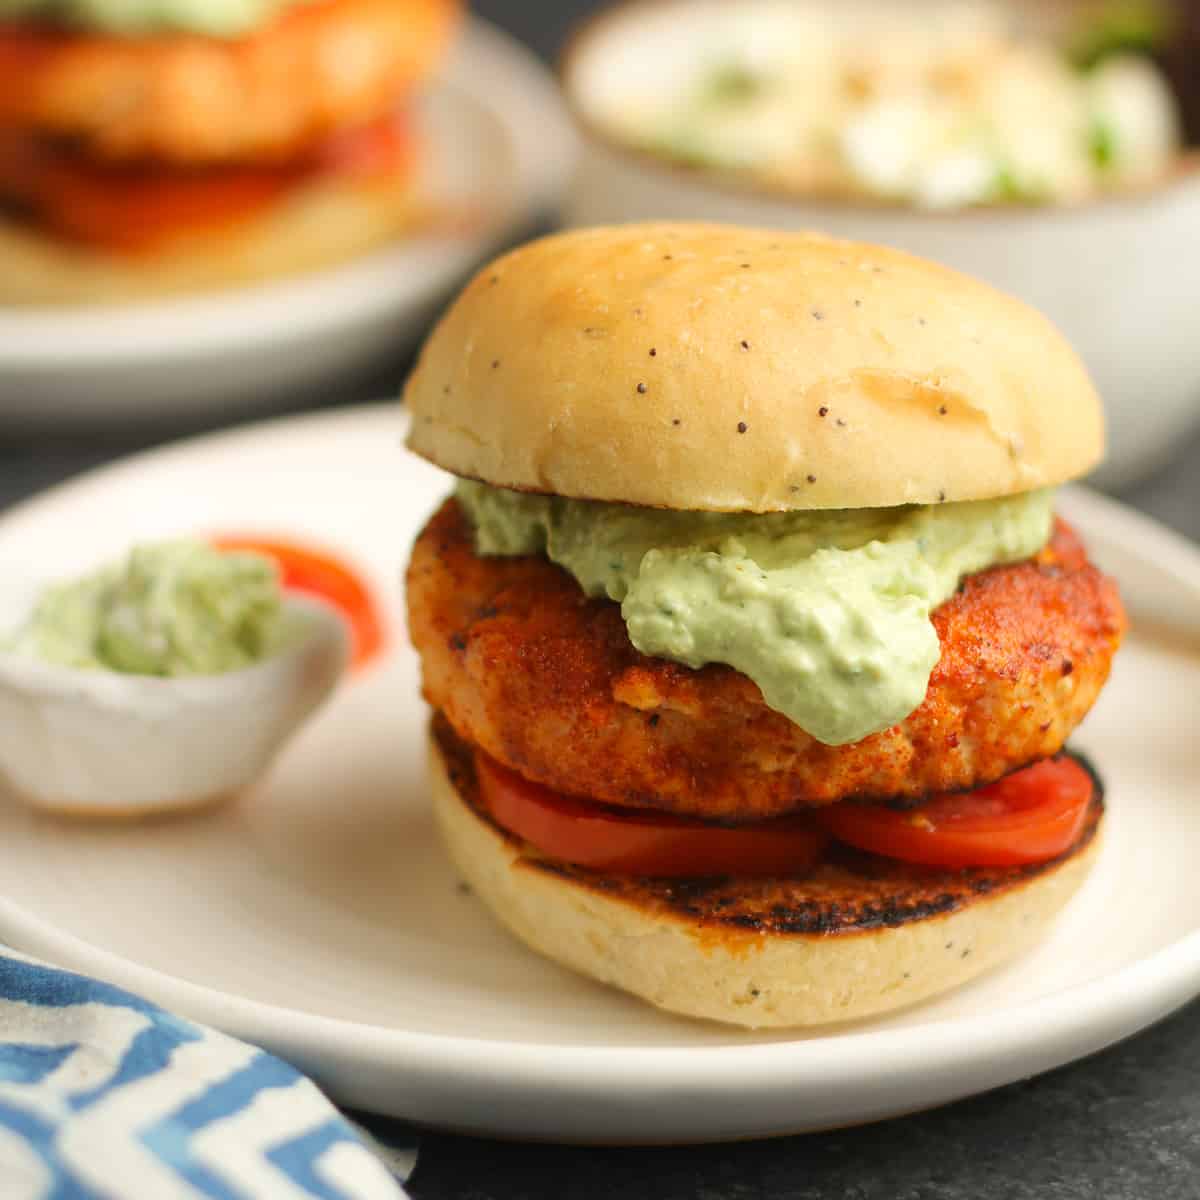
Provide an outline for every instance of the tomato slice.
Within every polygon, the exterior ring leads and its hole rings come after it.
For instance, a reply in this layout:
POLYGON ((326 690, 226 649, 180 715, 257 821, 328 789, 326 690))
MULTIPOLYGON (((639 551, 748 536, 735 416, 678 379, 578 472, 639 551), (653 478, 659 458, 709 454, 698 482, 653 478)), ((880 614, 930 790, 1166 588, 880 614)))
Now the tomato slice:
POLYGON ((1094 792, 1094 781, 1084 767, 1066 755, 1023 768, 997 782, 966 793, 940 795, 912 810, 898 810, 880 806, 839 803, 819 811, 818 819, 836 839, 879 855, 925 865, 949 867, 1010 866, 1046 861, 1068 850, 1080 837, 1094 792))
POLYGON ((393 176, 408 169, 414 163, 418 142, 412 121, 407 113, 401 110, 394 110, 368 123, 337 133, 321 146, 314 161, 320 169, 367 180, 381 176, 393 176))
POLYGON ((483 804, 495 822, 552 858, 610 873, 666 877, 721 875, 760 877, 796 875, 808 871, 822 858, 830 837, 881 856, 924 865, 953 868, 1020 865, 1045 861, 1067 851, 1080 837, 1094 792, 1094 780, 1078 762, 1066 755, 1041 762, 973 792, 937 796, 912 811, 840 802, 812 814, 729 828, 661 813, 617 809, 562 794, 528 780, 477 749, 475 759, 483 804))
POLYGON ((354 569, 328 552, 300 546, 282 539, 257 537, 252 535, 220 535, 209 539, 220 550, 257 552, 275 560, 279 567, 284 588, 316 596, 328 601, 342 613, 350 628, 352 639, 352 664, 361 667, 381 652, 385 641, 383 621, 369 588, 354 569))
POLYGON ((147 172, 115 174, 64 159, 45 165, 33 204, 49 227, 69 238, 128 252, 150 249, 174 235, 219 227, 253 215, 276 201, 294 180, 279 171, 230 170, 194 176, 147 172))
POLYGON ((33 139, 8 137, 0 147, 0 194, 29 206, 48 227, 69 238, 118 251, 134 253, 152 250, 173 237, 220 227, 252 216, 278 202, 287 191, 316 176, 333 174, 367 180, 406 169, 413 155, 413 138, 405 118, 392 112, 364 126, 337 134, 299 161, 282 164, 245 164, 187 170, 156 163, 111 165, 94 162, 72 150, 33 139))
POLYGON ((810 870, 821 858, 829 836, 808 817, 790 818, 736 827, 719 826, 666 814, 622 811, 566 796, 530 781, 477 750, 475 760, 483 803, 496 823, 527 841, 547 856, 592 869, 619 874, 664 877, 696 877, 720 875, 763 877, 796 875, 810 870))

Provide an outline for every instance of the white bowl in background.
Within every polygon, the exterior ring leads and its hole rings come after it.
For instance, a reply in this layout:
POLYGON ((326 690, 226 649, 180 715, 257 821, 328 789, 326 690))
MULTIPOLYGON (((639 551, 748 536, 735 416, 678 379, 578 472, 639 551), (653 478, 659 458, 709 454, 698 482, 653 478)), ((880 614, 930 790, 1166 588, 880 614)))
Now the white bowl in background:
POLYGON ((568 101, 583 135, 584 148, 565 209, 565 223, 572 226, 656 219, 702 219, 781 229, 816 229, 838 236, 898 247, 986 280, 1046 313, 1081 353, 1105 401, 1110 425, 1108 460, 1094 478, 1104 486, 1121 486, 1151 471, 1200 417, 1200 339, 1195 316, 1200 298, 1200 164, 1186 158, 1171 178, 1149 192, 1066 207, 991 207, 942 212, 814 199, 757 185, 720 170, 684 166, 620 142, 605 129, 606 118, 634 96, 675 89, 736 18, 745 20, 748 5, 732 6, 716 0, 647 0, 617 6, 594 19, 576 35, 563 61, 562 78, 568 101))

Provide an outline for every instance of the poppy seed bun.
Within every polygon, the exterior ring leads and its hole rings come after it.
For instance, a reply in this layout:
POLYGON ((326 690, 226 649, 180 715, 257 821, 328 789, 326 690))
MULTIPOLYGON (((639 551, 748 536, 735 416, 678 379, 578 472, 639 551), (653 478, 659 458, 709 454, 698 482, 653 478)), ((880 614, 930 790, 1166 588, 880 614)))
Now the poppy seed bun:
POLYGON ((1085 473, 1102 458, 1104 434, 1100 402, 1079 358, 1045 318, 1016 300, 956 272, 899 252, 820 236, 691 223, 661 223, 576 230, 535 241, 497 260, 474 277, 431 334, 406 389, 412 449, 448 471, 510 488, 679 509, 769 511, 984 499, 1060 483, 1085 473))
POLYGON ((970 871, 913 883, 914 871, 901 864, 884 865, 836 886, 837 868, 819 868, 813 885, 733 880, 721 887, 719 901, 706 906, 702 891, 681 887, 685 904, 663 903, 663 883, 596 875, 527 855, 522 843, 493 826, 471 803, 474 780, 433 735, 430 740, 430 777, 435 816, 448 851, 460 874, 494 915, 528 946, 561 964, 676 1013, 750 1027, 796 1027, 854 1020, 901 1008, 943 993, 1018 955, 1045 935, 1052 920, 1081 885, 1095 861, 1101 844, 1099 804, 1080 844, 1059 859, 1035 868, 992 869, 972 884, 970 871), (810 922, 824 914, 843 925, 811 933, 754 929, 739 908, 738 886, 745 888, 745 905, 774 908, 756 896, 763 888, 782 887, 793 911, 810 922), (879 901, 894 885, 901 900, 881 919, 879 901), (848 912, 862 915, 847 931, 848 912), (833 886, 821 873, 833 873, 833 886))

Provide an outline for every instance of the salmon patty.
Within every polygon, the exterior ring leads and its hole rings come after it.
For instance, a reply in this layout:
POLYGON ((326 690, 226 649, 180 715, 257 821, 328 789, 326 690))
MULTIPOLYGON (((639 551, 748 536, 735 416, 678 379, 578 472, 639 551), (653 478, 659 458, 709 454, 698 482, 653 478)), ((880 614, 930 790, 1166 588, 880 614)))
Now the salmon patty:
POLYGON ((1035 560, 973 574, 932 616, 943 649, 923 703, 903 722, 854 744, 823 745, 766 704, 754 682, 729 667, 714 664, 698 670, 638 653, 630 641, 617 603, 586 597, 571 575, 542 557, 488 558, 475 554, 472 529, 453 498, 435 514, 417 541, 406 579, 410 630, 422 662, 424 695, 462 737, 518 772, 551 788, 613 804, 732 822, 758 820, 849 798, 905 799, 978 786, 1056 752, 1096 700, 1126 625, 1115 584, 1091 565, 1077 536, 1060 520, 1046 549, 1035 560))
POLYGON ((108 161, 151 160, 190 165, 291 160, 334 132, 371 120, 397 103, 441 55, 458 15, 458 0, 318 0, 289 9, 261 30, 235 40, 176 34, 132 38, 0 24, 0 78, 21 82, 0 90, 0 129, 69 139, 78 152, 108 161))

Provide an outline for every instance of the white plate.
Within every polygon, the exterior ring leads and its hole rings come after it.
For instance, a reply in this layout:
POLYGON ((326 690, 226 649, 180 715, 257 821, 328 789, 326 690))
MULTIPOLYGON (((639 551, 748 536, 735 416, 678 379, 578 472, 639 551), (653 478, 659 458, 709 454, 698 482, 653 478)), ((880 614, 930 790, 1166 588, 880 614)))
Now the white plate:
POLYGON ((340 1101, 428 1123, 499 1135, 602 1141, 681 1141, 752 1137, 872 1120, 944 1102, 1057 1066, 1140 1029, 1200 990, 1200 804, 1200 553, 1144 519, 1084 491, 1064 500, 1101 560, 1118 573, 1137 622, 1103 699, 1077 739, 1109 781, 1111 823, 1099 866, 1048 941, 1019 962, 943 999, 891 1018, 806 1036, 749 1033, 670 1017, 542 961, 499 930, 471 896, 461 894, 434 837, 420 764, 425 713, 399 613, 398 580, 412 537, 447 487, 445 477, 401 451, 402 419, 398 409, 363 409, 277 422, 143 456, 62 487, 0 519, 0 618, 12 612, 33 579, 77 569, 140 538, 215 528, 276 530, 335 544, 362 563, 382 595, 397 594, 388 660, 350 684, 292 747, 264 787, 232 808, 193 819, 129 827, 93 827, 53 821, 0 801, 0 937, 22 949, 135 989, 181 1012, 261 1043, 308 1069, 340 1101))
POLYGON ((472 19, 438 80, 417 107, 430 152, 419 187, 447 212, 481 214, 469 232, 415 235, 338 268, 258 286, 144 304, 84 308, 0 309, 0 425, 86 420, 90 424, 156 413, 181 415, 259 403, 287 394, 316 394, 323 383, 406 348, 469 269, 556 204, 574 162, 575 142, 552 79, 532 54, 513 39, 479 19, 472 19))

